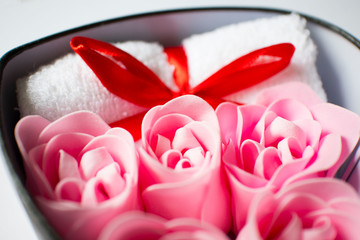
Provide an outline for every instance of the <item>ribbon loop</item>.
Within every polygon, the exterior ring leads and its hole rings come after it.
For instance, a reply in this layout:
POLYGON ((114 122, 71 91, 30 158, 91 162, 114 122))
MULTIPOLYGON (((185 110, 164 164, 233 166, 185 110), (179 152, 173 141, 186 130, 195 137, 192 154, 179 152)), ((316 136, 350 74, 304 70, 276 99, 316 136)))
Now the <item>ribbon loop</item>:
POLYGON ((162 104, 172 98, 174 94, 154 73, 141 62, 129 54, 114 46, 108 43, 85 37, 75 37, 71 40, 70 44, 72 48, 88 65, 99 79, 105 88, 106 88, 112 93, 128 101, 144 107, 152 107, 156 105, 162 104))
POLYGON ((215 73, 198 85, 193 88, 193 93, 200 96, 211 96, 214 98, 221 98, 232 93, 234 93, 257 84, 276 74, 288 66, 295 50, 294 46, 289 43, 283 43, 274 45, 251 52, 235 60, 215 73))

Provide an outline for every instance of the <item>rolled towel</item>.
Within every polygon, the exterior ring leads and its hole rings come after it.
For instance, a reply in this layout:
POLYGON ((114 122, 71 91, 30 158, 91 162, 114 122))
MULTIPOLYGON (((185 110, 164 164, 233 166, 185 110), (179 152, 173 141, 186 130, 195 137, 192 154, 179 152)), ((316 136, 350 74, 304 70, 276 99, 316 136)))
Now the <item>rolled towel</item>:
MULTIPOLYGON (((62 57, 47 65, 43 66, 36 72, 27 77, 17 80, 17 95, 19 108, 21 116, 32 115, 39 115, 51 121, 52 121, 66 114, 79 110, 88 110, 98 114, 108 123, 114 122, 144 111, 145 109, 118 97, 107 90, 101 83, 92 71, 80 57, 73 52, 62 57)), ((173 67, 168 64, 166 55, 163 51, 163 47, 157 43, 151 43, 139 41, 130 41, 128 42, 114 44, 114 45, 130 54, 139 60, 160 77, 167 86, 172 89, 176 88, 173 79, 173 67)))
POLYGON ((233 94, 226 97, 226 99, 245 103, 253 102, 258 92, 267 87, 289 81, 300 81, 309 85, 326 102, 326 95, 315 64, 317 56, 317 50, 316 46, 310 37, 310 33, 306 26, 306 20, 297 14, 290 14, 269 18, 263 18, 250 21, 225 26, 217 29, 211 32, 194 35, 184 40, 183 43, 187 56, 188 60, 190 80, 190 85, 194 87, 219 69, 241 56, 253 51, 270 45, 287 42, 292 43, 295 47, 295 51, 290 64, 286 69, 263 82, 247 89, 233 94))
MULTIPOLYGON (((319 95, 322 99, 326 100, 326 96, 319 76, 316 69, 315 62, 317 53, 316 48, 305 25, 305 20, 295 14, 259 19, 226 26, 220 28, 210 32, 194 35, 182 40, 188 60, 190 80, 190 85, 194 86, 203 81, 213 73, 232 61, 254 50, 277 43, 288 42, 293 44, 296 49, 290 65, 280 73, 255 86, 227 96, 226 99, 247 103, 253 101, 257 93, 266 87, 288 81, 301 81, 310 85, 319 95)), ((144 111, 145 109, 120 98, 109 92, 101 83, 90 69, 79 56, 71 53, 41 68, 33 74, 17 81, 18 100, 20 112, 22 116, 33 114, 40 115, 52 121, 68 113, 79 110, 87 110, 97 113, 108 123, 114 122, 144 111)), ((114 45, 127 52, 142 62, 158 76, 171 90, 177 90, 173 80, 173 67, 168 64, 166 55, 163 48, 160 44, 137 41, 130 41, 114 45)))

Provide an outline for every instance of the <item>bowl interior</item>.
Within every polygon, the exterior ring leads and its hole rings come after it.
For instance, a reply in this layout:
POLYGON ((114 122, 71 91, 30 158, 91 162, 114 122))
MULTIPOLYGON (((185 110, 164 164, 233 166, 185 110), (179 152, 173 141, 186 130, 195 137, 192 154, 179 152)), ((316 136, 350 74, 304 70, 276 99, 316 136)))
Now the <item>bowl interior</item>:
MULTIPOLYGON (((131 40, 158 41, 165 46, 179 45, 182 39, 196 33, 210 31, 219 26, 264 17, 269 17, 287 13, 286 11, 263 9, 228 8, 226 9, 204 9, 173 11, 133 16, 110 20, 85 26, 47 37, 17 48, 4 55, 0 62, 1 92, 1 129, 3 145, 2 154, 7 162, 17 187, 18 192, 36 228, 40 235, 55 238, 57 237, 34 204, 25 187, 25 175, 21 158, 13 134, 15 125, 19 119, 19 114, 17 109, 16 90, 15 83, 17 79, 37 70, 38 67, 72 51, 69 44, 71 38, 78 35, 90 37, 105 41, 112 42, 131 40)), ((311 35, 319 50, 317 66, 330 102, 337 104, 360 114, 359 94, 360 86, 358 79, 360 75, 360 43, 342 30, 334 26, 310 17, 306 17, 308 21, 307 26, 311 30, 311 35)))

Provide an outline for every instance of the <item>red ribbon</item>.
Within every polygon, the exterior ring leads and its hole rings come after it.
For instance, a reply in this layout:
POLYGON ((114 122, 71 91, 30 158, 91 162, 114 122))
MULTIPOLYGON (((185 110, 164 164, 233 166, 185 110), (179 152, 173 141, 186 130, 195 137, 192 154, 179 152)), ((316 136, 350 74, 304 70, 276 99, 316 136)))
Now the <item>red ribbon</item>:
MULTIPOLYGON (((87 64, 92 70, 104 86, 112 93, 128 101, 141 106, 149 108, 157 105, 161 105, 178 96, 186 94, 194 94, 201 97, 214 107, 224 101, 223 97, 255 85, 263 81, 279 72, 288 66, 295 50, 294 46, 289 43, 282 43, 256 50, 235 60, 215 73, 198 85, 192 88, 189 86, 189 77, 186 54, 183 47, 173 47, 164 49, 170 64, 175 66, 174 76, 174 80, 179 89, 177 92, 171 90, 160 80, 158 76, 154 73, 141 62, 129 54, 114 46, 108 43, 93 39, 84 37, 74 37, 70 44, 72 48, 87 64)), ((139 114, 110 124, 112 127, 117 126, 125 128, 132 133, 135 139, 141 138, 140 129, 142 119, 145 113, 139 114)))

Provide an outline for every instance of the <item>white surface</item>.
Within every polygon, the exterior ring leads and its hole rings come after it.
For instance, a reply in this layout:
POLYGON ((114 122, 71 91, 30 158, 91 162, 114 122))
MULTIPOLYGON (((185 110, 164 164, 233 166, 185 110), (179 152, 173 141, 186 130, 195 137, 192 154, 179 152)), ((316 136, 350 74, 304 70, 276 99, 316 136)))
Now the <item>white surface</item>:
MULTIPOLYGON (((89 2, 84 0, 73 1, 67 0, 60 1, 38 0, 0 0, 0 57, 13 48, 36 39, 71 28, 106 19, 137 13, 169 9, 209 6, 266 7, 292 10, 307 14, 327 21, 341 28, 360 39, 360 29, 358 25, 360 18, 358 12, 360 8, 360 0, 347 0, 343 1, 333 0, 294 0, 290 1, 284 0, 205 0, 187 0, 177 1, 155 0, 149 1, 143 0, 121 1, 117 0, 89 2)), ((15 190, 4 160, 0 158, 0 239, 37 239, 36 235, 15 190)))

